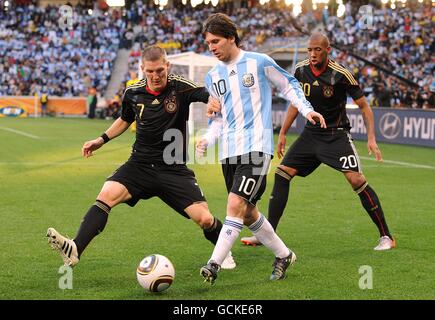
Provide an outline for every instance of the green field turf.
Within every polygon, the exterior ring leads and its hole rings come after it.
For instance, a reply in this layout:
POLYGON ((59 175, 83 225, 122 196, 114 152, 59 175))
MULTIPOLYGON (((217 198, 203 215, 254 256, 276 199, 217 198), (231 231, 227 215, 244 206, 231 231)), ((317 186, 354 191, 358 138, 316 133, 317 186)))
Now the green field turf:
MULTIPOLYGON (((134 209, 122 204, 112 210, 106 229, 90 244, 73 273, 73 290, 62 290, 58 287, 61 259, 46 243, 45 232, 50 225, 73 238, 82 218, 94 200, 107 176, 128 158, 134 136, 128 132, 106 145, 88 160, 81 157, 81 148, 84 141, 98 137, 111 123, 103 120, 71 119, 22 119, 0 118, 0 299, 135 299, 148 300, 171 299, 274 299, 435 299, 435 149, 381 144, 385 162, 380 164, 368 157, 364 141, 356 143, 363 165, 364 173, 380 198, 390 229, 397 239, 398 248, 388 252, 376 252, 372 249, 378 242, 378 232, 361 205, 359 199, 340 173, 322 165, 308 178, 297 178, 292 182, 290 198, 278 232, 286 244, 296 252, 298 260, 285 281, 269 282, 273 255, 263 247, 243 247, 238 241, 232 249, 238 266, 233 270, 222 270, 214 287, 203 283, 198 271, 212 253, 212 245, 205 240, 199 228, 170 209, 157 198, 140 202, 134 209), (143 257, 152 253, 163 254, 171 259, 176 269, 176 277, 171 289, 161 294, 146 293, 136 282, 135 268, 143 257), (371 266, 373 273, 373 289, 359 289, 360 266, 371 266)), ((214 213, 224 220, 227 195, 219 165, 191 165, 214 213)), ((268 199, 273 183, 273 170, 279 161, 275 157, 268 179, 267 189, 258 207, 267 215, 268 199)), ((288 137, 288 145, 296 138, 292 135, 288 137)), ((249 235, 245 227, 241 236, 249 235)))

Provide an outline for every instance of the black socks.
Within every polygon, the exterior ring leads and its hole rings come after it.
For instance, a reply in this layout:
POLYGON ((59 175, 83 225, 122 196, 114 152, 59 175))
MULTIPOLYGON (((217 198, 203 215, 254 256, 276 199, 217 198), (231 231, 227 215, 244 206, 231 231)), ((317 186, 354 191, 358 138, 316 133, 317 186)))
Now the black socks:
POLYGON ((222 224, 220 220, 218 218, 214 217, 214 221, 212 226, 210 228, 206 229, 203 230, 203 231, 205 238, 215 245, 216 244, 219 237, 219 234, 222 228, 222 224))
POLYGON ((274 184, 272 192, 270 198, 268 212, 268 220, 272 226, 275 231, 286 206, 288 198, 290 186, 290 181, 292 178, 289 174, 279 168, 276 169, 274 184))
POLYGON ((101 201, 97 200, 94 205, 90 208, 84 217, 81 224, 76 236, 73 240, 76 244, 78 252, 79 258, 83 251, 93 238, 103 231, 107 222, 109 213, 111 209, 108 205, 101 201))
POLYGON ((387 236, 393 239, 389 231, 380 202, 374 190, 366 183, 361 186, 355 190, 360 198, 361 202, 363 206, 378 229, 381 237, 383 236, 387 236))

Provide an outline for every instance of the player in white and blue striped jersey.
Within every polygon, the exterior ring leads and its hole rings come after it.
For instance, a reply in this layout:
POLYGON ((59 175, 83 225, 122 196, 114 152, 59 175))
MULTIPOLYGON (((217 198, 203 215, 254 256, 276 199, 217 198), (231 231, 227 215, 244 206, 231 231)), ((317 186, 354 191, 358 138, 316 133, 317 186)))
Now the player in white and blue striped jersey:
POLYGON ((200 272, 206 281, 214 283, 222 262, 237 239, 245 224, 261 242, 275 254, 274 268, 270 280, 283 280, 287 267, 296 260, 296 256, 277 235, 268 221, 258 210, 256 204, 266 188, 266 177, 273 154, 273 133, 271 107, 272 85, 298 109, 301 114, 314 124, 317 120, 325 127, 324 118, 315 111, 305 97, 297 80, 280 67, 267 55, 241 50, 236 25, 224 14, 218 13, 210 16, 204 24, 203 32, 209 49, 221 62, 206 75, 206 86, 212 96, 219 100, 221 107, 219 111, 222 117, 222 130, 220 134, 219 152, 228 193, 227 215, 217 243, 210 259, 200 272))
POLYGON ((273 148, 274 144, 273 137, 272 114, 272 85, 303 114, 302 115, 314 123, 313 118, 316 114, 308 101, 306 100, 298 81, 286 71, 277 65, 275 61, 267 55, 253 52, 248 52, 240 49, 234 60, 227 62, 220 62, 207 74, 205 84, 211 95, 218 99, 222 106, 221 112, 224 124, 221 136, 220 160, 249 153, 255 151, 273 155, 273 148))

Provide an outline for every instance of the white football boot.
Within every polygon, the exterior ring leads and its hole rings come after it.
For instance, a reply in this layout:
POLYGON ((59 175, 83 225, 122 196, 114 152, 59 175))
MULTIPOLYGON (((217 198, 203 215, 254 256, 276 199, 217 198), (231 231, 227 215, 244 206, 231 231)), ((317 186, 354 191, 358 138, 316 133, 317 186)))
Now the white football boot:
POLYGON ((48 242, 51 246, 53 250, 55 250, 59 252, 66 266, 70 266, 72 267, 76 265, 79 261, 78 253, 76 245, 74 241, 63 236, 59 233, 53 228, 48 228, 47 233, 48 242))
POLYGON ((263 244, 254 236, 250 236, 252 237, 243 237, 242 236, 241 241, 244 245, 251 246, 259 246, 263 244))
POLYGON ((388 250, 392 249, 396 247, 396 242, 395 240, 390 238, 387 236, 382 236, 379 241, 379 244, 373 249, 377 251, 388 250))
POLYGON ((230 251, 222 263, 220 267, 222 268, 220 269, 234 269, 236 266, 236 264, 232 255, 232 252, 230 251))

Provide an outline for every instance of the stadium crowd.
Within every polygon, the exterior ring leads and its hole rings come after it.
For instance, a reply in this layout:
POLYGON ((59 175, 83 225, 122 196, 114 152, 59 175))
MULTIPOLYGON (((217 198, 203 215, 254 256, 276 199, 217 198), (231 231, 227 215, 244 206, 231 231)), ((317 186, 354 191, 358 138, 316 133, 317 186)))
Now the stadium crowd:
MULTIPOLYGON (((179 4, 172 8, 166 7, 163 11, 147 1, 133 1, 129 10, 95 8, 92 12, 81 5, 74 7, 74 24, 71 30, 63 28, 59 21, 59 7, 49 6, 44 9, 32 5, 16 7, 12 10, 0 10, 0 95, 30 95, 43 91, 50 95, 73 96, 87 95, 88 89, 93 87, 103 96, 109 80, 118 49, 123 48, 130 50, 129 68, 123 83, 130 79, 132 71, 138 72, 137 62, 142 49, 147 45, 158 44, 171 53, 190 51, 205 53, 207 49, 201 35, 202 22, 212 13, 223 10, 239 25, 244 50, 261 51, 278 38, 278 43, 294 43, 294 39, 302 37, 293 26, 291 10, 278 10, 271 1, 269 6, 252 5, 253 1, 242 1, 242 8, 234 8, 231 1, 215 7, 203 5, 195 8, 179 4)), ((353 70, 372 105, 379 106, 425 108, 434 108, 434 56, 433 19, 435 8, 422 5, 412 8, 408 7, 399 9, 375 8, 372 26, 361 25, 358 11, 353 8, 352 13, 340 18, 320 12, 307 11, 297 17, 297 23, 301 29, 311 30, 316 26, 324 26, 331 40, 345 50, 333 50, 334 59, 353 70), (354 57, 350 51, 392 72, 387 73, 354 57), (396 74, 416 84, 416 86, 399 80, 390 73, 396 74)))
POLYGON ((89 15, 88 9, 78 6, 74 8, 73 24, 71 30, 65 19, 59 16, 59 6, 38 7, 31 4, 29 5, 17 6, 8 10, 0 10, 0 95, 32 95, 43 91, 49 95, 68 96, 85 96, 90 88, 94 87, 97 91, 103 91, 107 86, 120 41, 118 34, 123 33, 124 23, 118 11, 114 10, 108 15, 97 9, 89 15))
POLYGON ((418 85, 418 87, 406 83, 359 60, 343 51, 335 53, 335 58, 343 64, 351 68, 357 76, 359 81, 373 105, 389 107, 435 108, 433 91, 435 91, 434 76, 435 59, 433 55, 435 48, 433 20, 435 10, 429 6, 422 6, 413 10, 409 7, 398 8, 394 10, 388 7, 374 9, 371 20, 365 19, 360 12, 354 16, 348 15, 342 20, 334 16, 328 18, 327 27, 327 32, 330 38, 335 44, 360 56, 418 85))
MULTIPOLYGON (((142 49, 148 45, 158 44, 166 49, 169 53, 174 54, 192 50, 197 53, 209 53, 201 34, 202 23, 210 14, 221 11, 227 12, 233 20, 238 22, 240 35, 245 50, 257 51, 270 38, 289 39, 300 37, 298 33, 289 22, 291 18, 291 11, 278 11, 274 8, 263 6, 248 8, 244 6, 240 8, 226 8, 224 4, 218 8, 203 6, 201 10, 187 6, 180 6, 160 11, 158 7, 146 7, 140 0, 132 4, 131 10, 127 13, 128 19, 131 23, 127 28, 132 31, 132 46, 129 63, 129 72, 125 78, 127 82, 130 73, 138 70, 138 59, 142 49)), ((306 28, 315 26, 315 20, 310 12, 299 17, 299 23, 306 28)))

